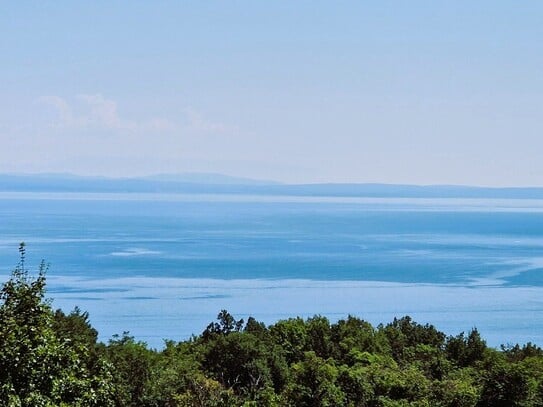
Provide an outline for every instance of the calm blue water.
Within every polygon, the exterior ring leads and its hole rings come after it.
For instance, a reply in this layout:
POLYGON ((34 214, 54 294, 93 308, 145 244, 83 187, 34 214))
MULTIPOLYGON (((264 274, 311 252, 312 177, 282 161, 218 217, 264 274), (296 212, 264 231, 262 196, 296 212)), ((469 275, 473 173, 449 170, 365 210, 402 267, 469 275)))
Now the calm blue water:
MULTIPOLYGON (((131 319, 135 313, 129 307, 151 310, 150 300, 163 300, 167 294, 136 292, 137 287, 154 288, 153 280, 174 279, 178 281, 214 281, 246 281, 234 295, 228 285, 202 293, 194 288, 180 295, 170 294, 186 305, 186 297, 204 301, 211 306, 235 306, 244 303, 239 293, 257 285, 249 282, 262 280, 282 281, 282 286, 291 289, 295 280, 345 282, 334 301, 341 301, 341 291, 353 281, 377 282, 455 287, 471 290, 496 289, 502 290, 537 289, 543 286, 543 201, 511 200, 333 199, 313 198, 200 196, 0 193, 0 274, 7 275, 18 260, 17 246, 20 241, 27 242, 28 264, 37 264, 42 257, 51 264, 50 294, 66 306, 77 303, 100 314, 109 300, 127 307, 117 322, 104 328, 112 333, 130 329, 129 323, 153 326, 159 316, 150 311, 147 321, 131 319), (109 287, 104 281, 121 281, 132 278, 121 286, 109 287)), ((531 325, 521 327, 528 332, 521 335, 513 334, 515 316, 507 327, 509 336, 500 342, 516 339, 540 340, 536 331, 543 321, 538 297, 527 296, 526 309, 519 303, 519 312, 530 310, 531 325)), ((328 312, 317 300, 313 310, 291 299, 290 313, 266 313, 266 304, 258 303, 258 296, 237 311, 245 315, 256 309, 272 323, 274 317, 328 312)), ((403 311, 401 303, 388 315, 409 313, 418 294, 413 294, 403 311)), ((218 308, 200 317, 193 325, 196 332, 216 314, 218 308)), ((483 317, 473 321, 462 320, 468 328, 480 324, 483 317)), ((336 312, 354 313, 347 302, 336 312)), ((371 315, 373 304, 365 304, 365 310, 371 315)), ((312 293, 316 290, 310 283, 305 293, 312 293)), ((446 312, 454 313, 454 303, 446 312)), ((504 322, 490 318, 498 326, 504 322)), ((148 340, 154 336, 141 334, 148 340)), ((301 290, 295 297, 303 297, 301 290)))

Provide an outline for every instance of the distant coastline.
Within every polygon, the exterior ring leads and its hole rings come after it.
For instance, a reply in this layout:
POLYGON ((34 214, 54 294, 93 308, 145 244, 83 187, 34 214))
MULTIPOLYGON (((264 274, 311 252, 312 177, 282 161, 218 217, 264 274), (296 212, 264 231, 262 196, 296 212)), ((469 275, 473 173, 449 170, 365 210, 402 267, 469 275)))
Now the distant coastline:
POLYGON ((0 192, 76 192, 117 193, 173 193, 196 194, 238 194, 261 195, 305 196, 400 198, 484 198, 507 199, 543 199, 543 187, 484 187, 453 185, 421 185, 362 183, 325 183, 303 184, 283 184, 275 182, 233 177, 219 174, 164 174, 146 177, 122 178, 92 177, 67 174, 0 174, 0 192))

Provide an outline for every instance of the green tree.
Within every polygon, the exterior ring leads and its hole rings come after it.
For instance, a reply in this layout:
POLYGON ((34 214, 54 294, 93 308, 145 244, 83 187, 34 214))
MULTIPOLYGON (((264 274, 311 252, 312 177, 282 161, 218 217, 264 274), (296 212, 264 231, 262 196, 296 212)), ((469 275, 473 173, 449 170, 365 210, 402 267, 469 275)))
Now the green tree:
POLYGON ((394 318, 393 322, 380 329, 384 334, 388 340, 393 356, 397 361, 403 360, 405 350, 410 347, 413 347, 420 344, 429 345, 439 349, 443 348, 445 340, 445 334, 437 330, 434 326, 429 324, 423 325, 419 324, 412 320, 408 315, 399 319, 394 318))
POLYGON ((239 332, 242 328, 244 323, 244 319, 236 320, 227 310, 221 310, 217 317, 218 322, 214 322, 209 324, 204 332, 203 331, 202 337, 205 339, 213 337, 215 335, 226 335, 232 332, 239 332))
POLYGON ((53 313, 48 303, 44 300, 46 280, 45 275, 47 268, 43 261, 40 265, 37 278, 29 277, 25 264, 25 246, 22 242, 20 246, 20 262, 12 273, 11 277, 3 286, 0 292, 0 360, 0 404, 7 406, 27 406, 32 407, 65 405, 82 406, 110 406, 113 390, 107 364, 102 364, 97 376, 90 373, 80 357, 85 351, 81 349, 75 349, 69 341, 59 338, 54 329, 54 320, 53 313))
POLYGON ((304 358, 304 352, 308 351, 309 343, 309 338, 305 321, 301 318, 291 318, 291 319, 279 321, 270 327, 270 332, 274 342, 284 350, 287 361, 290 364, 300 361, 304 358))
POLYGON ((512 362, 518 362, 530 357, 543 357, 543 349, 536 345, 530 342, 528 343, 522 346, 522 347, 518 344, 506 346, 502 344, 501 349, 507 357, 508 360, 512 362))
POLYGON ((483 380, 483 387, 480 406, 506 407, 525 406, 529 396, 530 386, 530 380, 528 376, 522 368, 518 366, 514 366, 501 365, 495 367, 489 372, 485 376, 483 380))
POLYGON ((349 315, 346 320, 340 320, 331 326, 332 334, 332 341, 335 347, 334 354, 334 358, 350 365, 355 362, 349 358, 349 354, 355 349, 361 352, 367 352, 384 354, 390 352, 386 338, 383 334, 376 331, 371 324, 358 318, 349 315))
POLYGON ((156 360, 155 352, 149 350, 144 342, 137 341, 125 331, 122 336, 116 335, 110 340, 106 350, 107 357, 113 366, 113 373, 116 391, 115 396, 116 405, 120 407, 139 407, 146 406, 148 401, 147 396, 149 392, 151 370, 156 360))
POLYGON ((308 318, 306 322, 306 327, 308 338, 308 348, 316 353, 317 356, 326 359, 330 357, 332 353, 334 345, 331 339, 332 334, 329 320, 325 317, 318 315, 311 318, 308 318))
POLYGON ((476 328, 472 329, 466 338, 463 332, 456 336, 448 338, 445 346, 445 350, 449 359, 455 362, 458 366, 463 367, 472 366, 477 362, 482 360, 487 349, 485 341, 481 337, 476 328))
POLYGON ((228 335, 219 336, 207 344, 203 364, 204 369, 210 373, 214 378, 227 388, 233 389, 237 394, 245 394, 249 397, 254 397, 257 392, 263 388, 273 385, 271 371, 268 365, 269 356, 266 346, 257 338, 251 334, 238 332, 234 332, 228 335))
POLYGON ((90 324, 88 312, 83 312, 79 307, 75 307, 68 315, 59 309, 54 312, 53 327, 57 335, 64 340, 69 340, 71 343, 83 346, 89 348, 94 348, 97 344, 98 332, 90 324))
POLYGON ((480 393, 480 387, 477 383, 476 371, 472 368, 454 370, 441 380, 435 381, 432 386, 432 405, 443 407, 475 407, 479 401, 480 393))
POLYGON ((286 402, 291 406, 310 407, 337 407, 345 405, 345 395, 341 389, 337 381, 340 372, 331 359, 325 360, 319 357, 312 351, 304 353, 304 359, 292 366, 292 379, 287 386, 285 393, 286 402))

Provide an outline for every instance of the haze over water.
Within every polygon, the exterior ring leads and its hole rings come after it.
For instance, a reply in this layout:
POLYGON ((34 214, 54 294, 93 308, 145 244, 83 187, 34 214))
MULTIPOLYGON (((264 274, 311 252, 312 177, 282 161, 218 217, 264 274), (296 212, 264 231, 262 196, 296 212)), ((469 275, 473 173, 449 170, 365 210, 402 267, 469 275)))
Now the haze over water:
POLYGON ((128 331, 153 346, 160 347, 164 338, 178 340, 202 331, 223 307, 241 318, 251 315, 270 324, 280 318, 325 314, 333 320, 354 314, 373 323, 388 322, 395 316, 411 315, 419 322, 430 322, 451 335, 477 327, 493 346, 509 342, 543 342, 543 200, 408 199, 213 195, 7 193, 0 193, 0 272, 6 277, 17 262, 17 246, 21 240, 28 244, 28 265, 37 265, 41 258, 52 264, 48 276, 49 295, 56 305, 68 310, 76 305, 90 312, 91 320, 105 341, 113 334, 128 331))

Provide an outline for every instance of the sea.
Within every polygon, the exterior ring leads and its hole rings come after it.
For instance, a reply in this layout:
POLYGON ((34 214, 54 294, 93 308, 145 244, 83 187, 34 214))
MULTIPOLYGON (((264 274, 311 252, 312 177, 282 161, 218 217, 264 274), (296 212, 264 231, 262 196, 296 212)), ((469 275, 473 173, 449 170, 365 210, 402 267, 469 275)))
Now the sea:
POLYGON ((47 273, 47 295, 53 306, 68 312, 77 306, 88 313, 101 341, 107 342, 113 335, 127 333, 159 350, 166 340, 182 341, 202 332, 223 308, 238 318, 253 317, 268 324, 289 317, 323 315, 334 321, 353 315, 375 324, 391 322, 394 317, 411 316, 416 322, 432 324, 450 336, 476 328, 491 346, 530 342, 543 346, 543 200, 529 199, 381 198, 308 197, 211 194, 0 192, 0 278, 5 281, 19 261, 18 246, 24 240, 27 252, 26 265, 34 275, 42 258, 49 266, 47 273))

